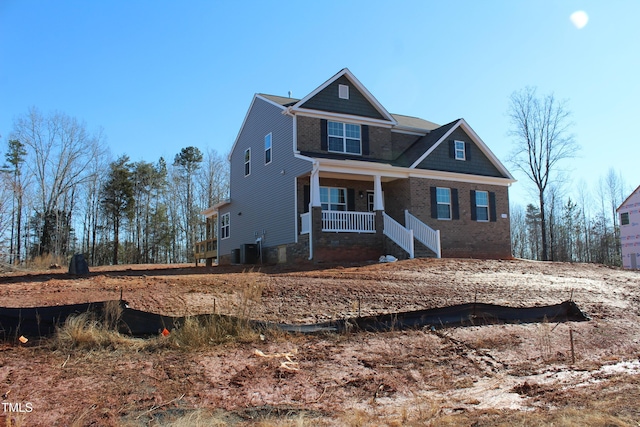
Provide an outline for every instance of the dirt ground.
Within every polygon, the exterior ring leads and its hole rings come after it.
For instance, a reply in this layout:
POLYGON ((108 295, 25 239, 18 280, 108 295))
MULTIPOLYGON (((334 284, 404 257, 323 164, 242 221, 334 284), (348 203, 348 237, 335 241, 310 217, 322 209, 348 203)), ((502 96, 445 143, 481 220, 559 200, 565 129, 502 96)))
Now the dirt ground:
POLYGON ((598 265, 523 261, 429 259, 347 267, 317 266, 296 270, 279 267, 207 267, 142 265, 92 268, 88 277, 70 276, 61 271, 5 271, 0 274, 0 306, 27 307, 108 300, 123 297, 132 308, 176 316, 217 312, 286 323, 312 323, 332 319, 439 307, 475 301, 520 307, 560 303, 571 298, 592 319, 587 322, 479 326, 432 330, 313 335, 269 334, 253 341, 235 341, 198 350, 158 346, 155 350, 117 349, 105 350, 55 349, 33 338, 28 344, 0 343, 0 394, 4 394, 0 420, 7 425, 35 426, 258 425, 270 426, 535 425, 640 425, 640 273, 598 265))

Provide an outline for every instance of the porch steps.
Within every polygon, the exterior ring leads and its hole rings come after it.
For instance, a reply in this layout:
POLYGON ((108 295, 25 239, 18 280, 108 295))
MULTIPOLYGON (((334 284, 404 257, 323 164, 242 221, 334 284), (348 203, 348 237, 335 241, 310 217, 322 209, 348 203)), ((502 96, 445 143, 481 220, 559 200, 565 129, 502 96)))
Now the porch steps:
POLYGON ((383 215, 384 221, 385 250, 389 253, 401 259, 408 258, 440 258, 440 231, 434 230, 415 217, 405 210, 405 226, 394 220, 385 213, 383 215))
POLYGON ((414 246, 414 257, 417 258, 437 258, 437 254, 422 243, 418 240, 416 239, 414 246))

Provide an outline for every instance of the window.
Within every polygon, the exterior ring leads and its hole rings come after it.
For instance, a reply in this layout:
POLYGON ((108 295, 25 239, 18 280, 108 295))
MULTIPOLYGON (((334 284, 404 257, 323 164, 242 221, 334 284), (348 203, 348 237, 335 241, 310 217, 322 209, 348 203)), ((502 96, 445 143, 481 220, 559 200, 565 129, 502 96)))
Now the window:
POLYGON ((220 231, 221 239, 225 239, 229 237, 230 233, 230 213, 226 213, 221 216, 221 222, 220 231))
POLYGON ((621 225, 629 225, 630 223, 629 213, 627 212, 620 214, 620 221, 621 225))
POLYGON ((449 188, 442 188, 438 187, 436 190, 437 210, 437 219, 451 219, 451 192, 449 188))
POLYGON ((272 133, 270 133, 265 136, 264 142, 265 146, 265 165, 271 163, 272 157, 272 133))
POLYGON ((249 175, 250 175, 250 169, 251 169, 250 165, 251 155, 250 148, 249 148, 245 150, 244 155, 244 173, 245 177, 249 175))
POLYGON ((466 160, 465 151, 465 142, 463 141, 454 141, 455 147, 455 159, 458 160, 466 160))
POLYGON ((328 147, 328 151, 335 152, 353 154, 361 154, 361 130, 360 125, 328 121, 327 123, 328 147))
POLYGON ((489 221, 489 196, 487 191, 476 191, 475 194, 476 216, 476 221, 489 221))
POLYGON ((339 89, 339 98, 342 99, 349 99, 349 86, 340 84, 338 87, 339 89))
POLYGON ((320 195, 322 210, 337 211, 347 211, 347 205, 346 188, 320 187, 320 195))

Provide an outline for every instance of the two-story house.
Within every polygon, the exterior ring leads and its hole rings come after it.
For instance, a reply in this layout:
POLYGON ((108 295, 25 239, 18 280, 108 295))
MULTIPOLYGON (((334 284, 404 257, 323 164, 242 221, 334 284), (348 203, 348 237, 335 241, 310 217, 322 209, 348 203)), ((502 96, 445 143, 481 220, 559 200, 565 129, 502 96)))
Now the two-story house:
POLYGON ((619 217, 620 237, 622 263, 624 268, 635 270, 639 268, 640 254, 640 186, 635 189, 617 209, 619 217))
POLYGON ((410 258, 416 256, 498 258, 511 258, 508 189, 514 178, 463 118, 441 126, 419 118, 389 113, 348 69, 343 69, 302 99, 255 94, 230 153, 230 199, 204 211, 211 232, 207 240, 196 245, 196 257, 204 258, 218 257, 220 263, 237 262, 240 248, 256 244, 265 262, 377 260, 381 255, 391 254, 399 258, 410 258))

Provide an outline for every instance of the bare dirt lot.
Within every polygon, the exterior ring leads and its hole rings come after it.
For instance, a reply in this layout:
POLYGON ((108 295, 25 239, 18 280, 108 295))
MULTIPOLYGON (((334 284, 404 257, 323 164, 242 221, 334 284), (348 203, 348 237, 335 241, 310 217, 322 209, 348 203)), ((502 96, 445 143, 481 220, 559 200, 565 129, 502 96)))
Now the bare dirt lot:
POLYGON ((165 337, 152 338, 156 345, 95 348, 56 347, 33 338, 26 344, 0 343, 0 394, 4 394, 0 418, 6 425, 37 426, 255 425, 278 426, 569 425, 640 426, 640 273, 596 265, 523 261, 441 260, 428 259, 349 267, 319 266, 298 270, 270 267, 248 269, 243 267, 135 266, 93 268, 86 278, 53 271, 6 271, 0 274, 0 306, 29 307, 119 299, 121 294, 132 308, 175 316, 216 312, 286 323, 312 323, 333 319, 432 308, 476 301, 518 307, 555 304, 572 298, 592 320, 581 322, 478 326, 445 329, 301 336, 275 332, 192 349, 161 342, 165 337))

